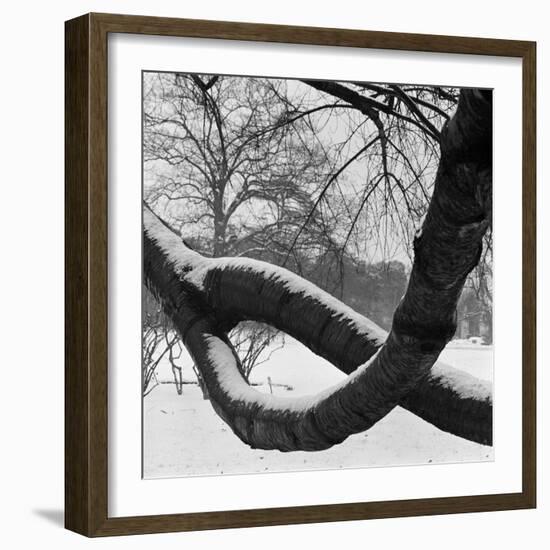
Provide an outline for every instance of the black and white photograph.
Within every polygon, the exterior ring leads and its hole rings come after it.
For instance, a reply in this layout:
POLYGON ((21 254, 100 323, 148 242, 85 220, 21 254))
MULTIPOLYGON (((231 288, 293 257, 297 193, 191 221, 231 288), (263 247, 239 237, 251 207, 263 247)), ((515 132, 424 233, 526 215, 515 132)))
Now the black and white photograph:
POLYGON ((151 71, 142 71, 143 284, 142 289, 142 473, 145 479, 493 461, 493 377, 492 90, 411 83, 337 81, 151 71))
POLYGON ((433 0, 384 3, 209 0, 202 2, 95 0, 49 3, 26 0, 6 4, 3 34, 3 213, 3 339, 2 448, 2 546, 7 549, 104 550, 145 549, 332 550, 346 540, 385 550, 538 550, 548 538, 550 475, 542 475, 550 440, 549 376, 540 375, 550 360, 550 295, 545 274, 550 272, 550 194, 543 183, 549 179, 550 34, 543 3, 527 0, 514 6, 468 0, 447 7, 433 0))

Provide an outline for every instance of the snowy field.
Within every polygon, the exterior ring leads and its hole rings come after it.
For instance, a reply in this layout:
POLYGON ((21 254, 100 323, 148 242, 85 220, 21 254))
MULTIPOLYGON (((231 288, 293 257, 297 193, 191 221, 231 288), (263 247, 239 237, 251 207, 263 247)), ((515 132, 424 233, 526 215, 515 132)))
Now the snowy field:
MULTIPOLYGON (((325 451, 284 453, 277 451, 253 450, 240 441, 231 430, 214 412, 208 401, 204 401, 198 385, 184 384, 182 395, 178 395, 173 384, 160 384, 144 399, 143 414, 143 472, 145 478, 180 477, 178 476, 232 474, 405 465, 437 463, 488 461, 493 459, 493 449, 445 433, 399 406, 367 432, 351 436, 341 444, 325 451)), ((340 381, 345 376, 330 364, 287 336, 285 347, 273 354, 270 360, 254 369, 252 379, 258 391, 269 392, 268 375, 271 379, 273 394, 296 396, 315 393, 340 381)), ((493 376, 493 351, 491 346, 450 343, 441 355, 441 360, 452 366, 466 371, 480 378, 491 381, 493 376)), ((190 359, 182 354, 178 364, 183 367, 183 380, 194 380, 190 359)), ((174 381, 168 361, 160 364, 158 371, 159 380, 174 381)))

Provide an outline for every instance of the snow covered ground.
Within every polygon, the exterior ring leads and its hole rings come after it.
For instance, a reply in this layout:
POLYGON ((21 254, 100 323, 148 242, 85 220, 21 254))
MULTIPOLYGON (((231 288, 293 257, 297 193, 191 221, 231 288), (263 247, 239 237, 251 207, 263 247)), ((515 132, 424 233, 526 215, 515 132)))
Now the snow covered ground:
MULTIPOLYGON (((240 441, 231 430, 214 412, 208 401, 204 401, 197 385, 184 384, 182 396, 178 395, 173 384, 161 384, 145 397, 143 411, 143 466, 145 478, 177 477, 181 476, 255 473, 266 472, 407 465, 432 463, 486 461, 493 459, 493 448, 473 443, 441 431, 399 406, 367 432, 352 436, 341 444, 325 451, 284 453, 277 451, 253 450, 240 441)), ((270 360, 253 370, 252 381, 258 391, 270 392, 267 377, 271 377, 273 394, 296 396, 315 393, 340 381, 345 376, 330 364, 287 336, 285 347, 273 354, 270 360)), ((450 365, 489 381, 493 379, 493 351, 491 346, 451 343, 441 355, 441 359, 450 365)), ((183 380, 194 380, 190 358, 182 356, 179 363, 183 368, 183 380)), ((162 362, 158 369, 159 380, 174 380, 168 362, 162 362)))

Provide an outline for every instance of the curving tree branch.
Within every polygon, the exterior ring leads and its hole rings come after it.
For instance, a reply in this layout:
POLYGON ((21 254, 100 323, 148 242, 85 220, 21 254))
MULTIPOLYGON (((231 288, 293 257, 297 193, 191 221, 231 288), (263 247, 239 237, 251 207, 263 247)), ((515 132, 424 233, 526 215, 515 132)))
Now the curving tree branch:
POLYGON ((205 380, 215 410, 243 441, 254 447, 284 450, 322 450, 342 441, 351 434, 368 429, 399 403, 452 433, 486 443, 491 442, 491 399, 488 385, 443 366, 432 368, 444 346, 454 334, 456 305, 467 275, 479 260, 482 238, 490 222, 491 200, 492 97, 489 91, 462 91, 456 113, 441 135, 441 159, 431 203, 420 235, 415 239, 415 259, 407 291, 396 312, 389 334, 322 291, 284 269, 248 259, 206 259, 188 247, 146 207, 144 214, 144 266, 147 285, 160 299, 205 380), (287 332, 349 374, 345 381, 315 397, 300 399, 277 398, 260 394, 249 386, 240 373, 238 359, 225 334, 241 319, 259 319, 287 332))

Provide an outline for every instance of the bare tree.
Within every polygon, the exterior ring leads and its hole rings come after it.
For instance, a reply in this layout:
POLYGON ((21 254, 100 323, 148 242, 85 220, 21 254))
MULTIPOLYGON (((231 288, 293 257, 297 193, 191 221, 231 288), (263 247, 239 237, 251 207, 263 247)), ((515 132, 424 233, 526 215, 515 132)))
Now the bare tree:
POLYGON ((142 323, 142 391, 144 396, 148 395, 159 383, 157 376, 157 369, 161 361, 168 355, 169 359, 172 364, 174 357, 174 348, 178 343, 179 338, 176 332, 170 330, 171 324, 169 320, 158 305, 151 307, 152 300, 148 292, 145 302, 149 307, 145 307, 142 323))
POLYGON ((262 364, 270 360, 273 354, 284 346, 284 335, 277 330, 270 326, 255 322, 248 321, 239 323, 228 335, 239 356, 241 372, 245 379, 250 383, 250 376, 253 368, 262 364))
MULTIPOLYGON (((297 113, 297 107, 284 100, 287 94, 285 81, 272 81, 265 79, 226 78, 217 76, 150 73, 144 78, 144 128, 145 196, 147 203, 200 251, 208 256, 241 255, 281 263, 289 249, 288 243, 298 231, 305 212, 312 210, 311 196, 326 176, 324 171, 330 170, 326 153, 312 138, 315 129, 304 113, 297 113)), ((274 329, 249 325, 232 331, 230 337, 243 359, 242 365, 247 378, 254 365, 273 343, 275 336, 274 329)), ((321 214, 315 212, 300 244, 303 248, 332 246, 331 231, 321 214)), ((298 265, 302 254, 297 249, 293 252, 294 264, 298 265)))
POLYGON ((312 137, 315 131, 303 116, 293 116, 294 108, 280 98, 286 94, 285 81, 270 81, 266 79, 230 78, 205 75, 190 75, 150 73, 145 78, 144 123, 145 199, 154 211, 161 211, 168 222, 187 238, 202 235, 195 242, 202 253, 217 257, 228 254, 257 254, 273 243, 270 237, 284 239, 284 228, 297 226, 305 210, 311 207, 311 196, 330 168, 326 162, 326 155, 312 137))

